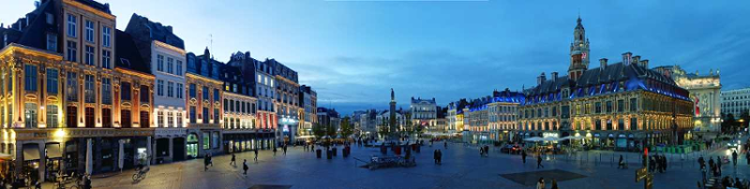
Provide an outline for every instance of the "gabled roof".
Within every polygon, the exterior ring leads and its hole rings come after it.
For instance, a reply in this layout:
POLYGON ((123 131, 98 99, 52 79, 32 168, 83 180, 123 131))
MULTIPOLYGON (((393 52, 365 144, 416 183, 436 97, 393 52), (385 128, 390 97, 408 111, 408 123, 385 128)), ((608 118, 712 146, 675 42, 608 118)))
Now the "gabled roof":
POLYGON ((116 30, 116 38, 115 47, 116 51, 115 56, 115 66, 132 70, 144 73, 151 74, 148 63, 144 62, 137 50, 136 46, 132 38, 129 34, 124 32, 120 30, 116 30))
MULTIPOLYGON (((0 28, 0 41, 3 40, 1 35, 8 34, 8 42, 2 41, 0 45, 14 43, 43 50, 47 50, 47 45, 46 36, 48 33, 57 34, 58 30, 56 24, 52 24, 48 24, 46 19, 47 13, 55 16, 57 11, 55 8, 53 1, 45 1, 38 6, 35 10, 27 14, 25 18, 22 18, 8 28, 0 28)), ((55 20, 57 24, 61 21, 55 20)), ((58 52, 57 48, 53 51, 58 52)))

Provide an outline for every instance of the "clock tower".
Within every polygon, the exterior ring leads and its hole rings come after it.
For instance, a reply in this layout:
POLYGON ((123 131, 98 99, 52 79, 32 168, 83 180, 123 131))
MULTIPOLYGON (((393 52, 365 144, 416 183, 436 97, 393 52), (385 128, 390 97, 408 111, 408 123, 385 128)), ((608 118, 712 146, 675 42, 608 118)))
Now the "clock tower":
POLYGON ((568 78, 574 81, 581 77, 584 71, 587 70, 589 63, 589 41, 585 35, 585 30, 582 24, 582 20, 579 15, 577 21, 577 25, 574 30, 574 40, 570 46, 570 55, 571 59, 570 66, 568 72, 568 78))

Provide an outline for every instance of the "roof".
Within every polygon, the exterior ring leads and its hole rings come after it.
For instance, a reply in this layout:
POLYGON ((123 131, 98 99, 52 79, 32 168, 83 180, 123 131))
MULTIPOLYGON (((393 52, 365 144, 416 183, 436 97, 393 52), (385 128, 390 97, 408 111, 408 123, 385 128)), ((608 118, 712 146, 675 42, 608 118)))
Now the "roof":
POLYGON ((416 99, 412 97, 411 99, 411 103, 413 104, 422 103, 424 102, 432 104, 436 104, 435 98, 429 99, 421 99, 421 97, 416 98, 416 99))
POLYGON ((115 66, 118 67, 125 68, 136 71, 151 74, 148 63, 144 62, 140 55, 132 38, 129 34, 124 32, 120 30, 116 30, 116 38, 115 47, 116 51, 115 56, 115 66))
POLYGON ((76 0, 76 1, 91 7, 104 12, 111 14, 110 8, 108 3, 102 4, 93 0, 76 0))
POLYGON ((654 70, 648 69, 636 63, 627 64, 618 63, 607 65, 603 68, 600 67, 586 70, 579 79, 575 81, 569 80, 567 76, 549 79, 534 87, 524 91, 525 95, 533 102, 541 102, 559 100, 563 98, 573 98, 613 92, 641 89, 654 91, 681 98, 686 98, 688 93, 687 90, 678 87, 672 79, 654 70), (570 88, 572 93, 570 97, 562 97, 560 92, 562 88, 570 88))
POLYGON ((146 36, 152 40, 156 40, 170 45, 181 49, 185 49, 184 41, 178 36, 174 34, 171 26, 165 26, 158 22, 154 22, 149 20, 148 18, 134 13, 131 18, 125 31, 134 35, 141 35, 146 36), (142 29, 141 27, 146 27, 142 29))
MULTIPOLYGON (((44 1, 33 11, 27 14, 25 18, 20 18, 18 21, 7 28, 0 28, 0 41, 3 35, 8 35, 8 41, 2 41, 0 45, 14 43, 20 44, 22 45, 39 49, 47 50, 47 46, 46 35, 49 33, 58 33, 57 25, 53 24, 47 24, 46 19, 46 13, 49 13, 55 16, 57 11, 54 6, 53 1, 44 1)), ((59 51, 55 48, 55 52, 59 51)))

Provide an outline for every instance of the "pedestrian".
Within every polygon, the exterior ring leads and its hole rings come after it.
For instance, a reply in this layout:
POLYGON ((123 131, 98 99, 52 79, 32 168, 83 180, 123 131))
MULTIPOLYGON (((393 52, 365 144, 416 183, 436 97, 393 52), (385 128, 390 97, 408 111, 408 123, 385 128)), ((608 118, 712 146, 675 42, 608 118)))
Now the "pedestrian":
POLYGON ((625 169, 625 164, 623 158, 622 154, 621 156, 620 154, 618 164, 618 168, 622 168, 625 169))
POLYGON ((487 145, 485 145, 484 150, 486 155, 489 156, 489 146, 487 145))
POLYGON ((662 158, 662 162, 661 165, 662 163, 663 172, 666 172, 667 170, 668 164, 667 159, 665 155, 662 155, 661 160, 662 158))
POLYGON ((442 151, 438 149, 438 164, 441 165, 442 163, 442 151))
POLYGON ((750 165, 750 151, 748 151, 747 153, 746 151, 746 156, 747 164, 750 165))
POLYGON ((717 156, 717 161, 718 159, 717 165, 717 169, 719 177, 721 174, 722 176, 722 167, 723 161, 720 156, 717 156))
POLYGON ((258 160, 258 150, 256 147, 254 150, 255 157, 254 158, 254 162, 257 162, 258 160))
POLYGON ((273 151, 273 155, 275 156, 277 151, 277 147, 275 145, 272 150, 273 151))
POLYGON ((436 150, 438 149, 434 150, 433 156, 434 160, 434 163, 437 164, 438 164, 438 150, 436 150))
POLYGON ((526 151, 522 149, 522 150, 521 154, 524 165, 526 163, 526 159, 527 155, 526 151))
POLYGON ((243 161, 243 168, 244 172, 243 174, 247 175, 247 172, 249 168, 247 164, 247 162, 245 158, 243 161))
POLYGON ((558 185, 557 184, 556 179, 553 178, 552 181, 551 189, 559 189, 558 185))
POLYGON ((739 177, 737 177, 736 176, 735 181, 734 187, 737 188, 741 189, 745 188, 742 183, 739 177))
POLYGON ((737 166, 737 162, 738 156, 736 149, 735 151, 733 151, 732 155, 733 163, 735 167, 737 166))
POLYGON ((705 161, 703 157, 702 156, 698 158, 698 162, 700 167, 698 167, 702 170, 706 168, 705 165, 705 161))
POLYGON ((537 183, 537 185, 536 189, 545 189, 545 185, 543 177, 541 177, 537 183))
POLYGON ((479 150, 480 154, 480 157, 483 157, 484 155, 484 148, 482 147, 481 146, 479 150))
POLYGON ((91 179, 91 175, 86 174, 85 178, 86 178, 84 182, 84 189, 91 189, 92 187, 91 179))
POLYGON ((539 154, 537 160, 537 169, 541 168, 539 167, 544 168, 543 164, 542 166, 542 156, 543 155, 539 154))
POLYGON ((209 163, 209 157, 207 153, 204 157, 204 171, 207 171, 209 163))
POLYGON ((231 157, 230 165, 232 165, 236 166, 236 157, 234 152, 232 152, 231 157))
POLYGON ((209 156, 208 160, 211 167, 213 167, 212 156, 209 152, 208 156, 209 154, 208 158, 209 156))
POLYGON ((448 147, 447 141, 445 141, 444 144, 444 148, 447 149, 448 147))
POLYGON ((311 146, 311 151, 315 151, 315 143, 312 143, 311 146))
POLYGON ((287 152, 287 145, 285 145, 283 146, 283 150, 284 156, 285 156, 287 152))

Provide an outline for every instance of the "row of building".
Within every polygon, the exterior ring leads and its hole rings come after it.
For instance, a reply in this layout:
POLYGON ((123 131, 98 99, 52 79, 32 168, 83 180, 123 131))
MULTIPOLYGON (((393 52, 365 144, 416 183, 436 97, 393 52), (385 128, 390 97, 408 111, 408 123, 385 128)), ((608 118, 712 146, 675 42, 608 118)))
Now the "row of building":
POLYGON ((111 13, 110 6, 90 0, 42 0, 36 2, 36 8, 15 23, 0 27, 0 122, 2 128, 0 139, 0 152, 12 158, 12 163, 5 162, 0 173, 21 175, 38 174, 42 180, 53 179, 56 172, 99 173, 131 168, 138 164, 163 163, 201 157, 208 155, 255 149, 266 149, 305 138, 318 119, 317 94, 310 86, 300 85, 297 72, 275 59, 256 60, 249 52, 233 53, 227 63, 215 60, 207 48, 201 55, 185 51, 184 41, 173 33, 173 28, 133 13, 124 31, 116 29, 116 16, 111 13))
POLYGON ((544 73, 539 75, 535 86, 517 91, 494 91, 491 95, 475 99, 462 99, 448 104, 447 117, 447 132, 462 135, 464 141, 473 143, 519 141, 530 137, 581 138, 582 144, 607 149, 627 150, 638 149, 643 146, 661 143, 674 144, 693 137, 693 132, 719 131, 721 109, 719 105, 721 86, 719 74, 712 71, 707 75, 688 74, 678 66, 662 66, 649 69, 649 61, 629 52, 623 53, 621 61, 613 63, 604 58, 599 60, 599 67, 590 69, 589 41, 585 34, 585 30, 579 18, 573 32, 574 38, 570 46, 570 59, 567 75, 561 75, 557 72, 550 72, 549 77, 544 73))

